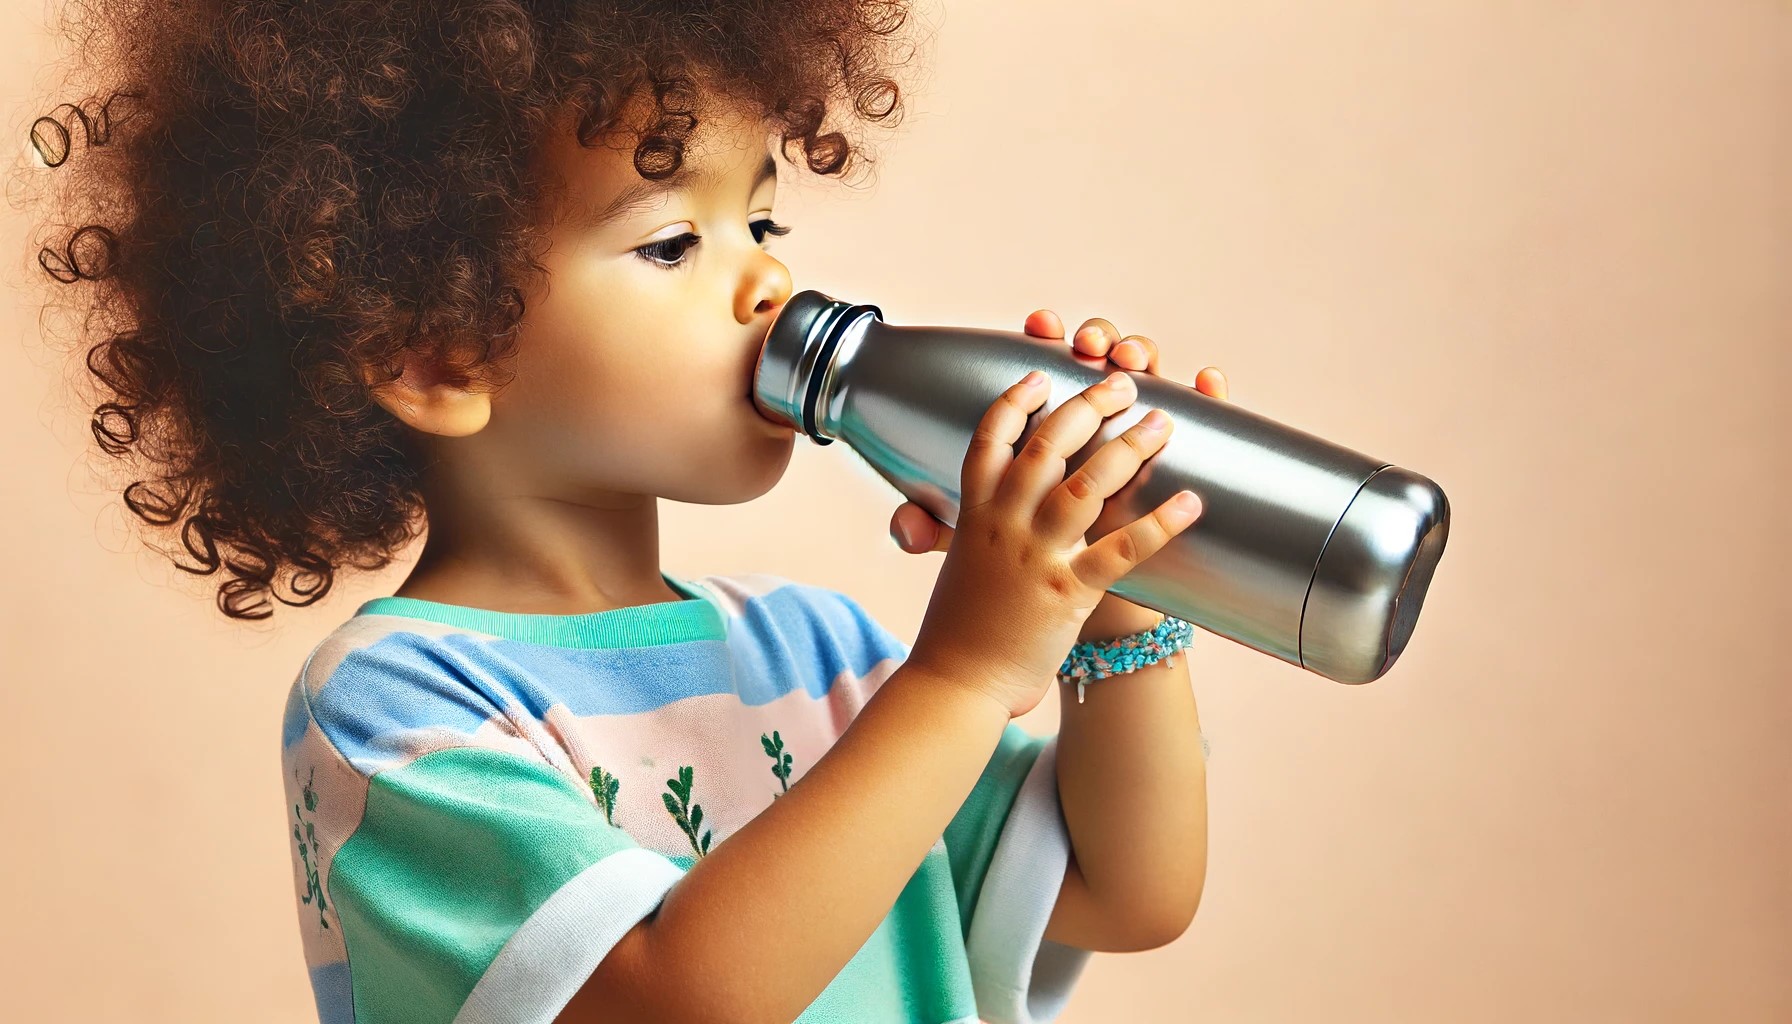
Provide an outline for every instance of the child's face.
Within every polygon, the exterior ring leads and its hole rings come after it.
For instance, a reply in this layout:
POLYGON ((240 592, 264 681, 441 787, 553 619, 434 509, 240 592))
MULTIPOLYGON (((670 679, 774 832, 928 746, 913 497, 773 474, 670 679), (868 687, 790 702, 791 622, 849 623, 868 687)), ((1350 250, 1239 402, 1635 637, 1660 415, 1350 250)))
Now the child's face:
POLYGON ((762 417, 751 399, 752 377, 763 338, 793 289, 788 269, 762 247, 776 192, 776 169, 767 174, 770 132, 731 109, 704 113, 681 166, 700 176, 669 191, 651 192, 632 208, 599 223, 596 215, 628 188, 647 184, 633 168, 633 137, 622 137, 585 149, 567 131, 553 134, 542 154, 546 167, 564 186, 564 197, 553 202, 547 282, 527 299, 512 380, 493 396, 484 442, 527 464, 537 482, 574 501, 598 491, 655 495, 686 502, 718 504, 746 501, 768 491, 780 478, 793 450, 795 431, 762 417))

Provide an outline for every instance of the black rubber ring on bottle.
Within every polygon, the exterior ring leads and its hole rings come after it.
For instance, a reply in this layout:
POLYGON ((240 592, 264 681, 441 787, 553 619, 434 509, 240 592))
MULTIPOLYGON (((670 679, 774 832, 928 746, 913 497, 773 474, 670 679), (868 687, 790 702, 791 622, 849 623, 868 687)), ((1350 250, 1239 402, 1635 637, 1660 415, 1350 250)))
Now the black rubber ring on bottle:
POLYGON ((868 311, 881 318, 881 312, 875 305, 859 304, 848 307, 832 320, 810 375, 803 407, 804 428, 816 445, 832 444, 834 439, 825 437, 820 434, 816 420, 816 408, 824 377, 847 326, 855 322, 862 313, 868 311))

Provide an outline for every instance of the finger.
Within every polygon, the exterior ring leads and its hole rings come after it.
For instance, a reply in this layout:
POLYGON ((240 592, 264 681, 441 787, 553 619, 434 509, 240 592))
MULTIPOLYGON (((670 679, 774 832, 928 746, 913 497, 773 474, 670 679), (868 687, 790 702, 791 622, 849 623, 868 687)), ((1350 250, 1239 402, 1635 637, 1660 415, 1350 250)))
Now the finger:
POLYGON ((1034 522, 1036 532, 1066 545, 1087 533, 1102 515, 1108 499, 1136 478, 1144 463, 1159 452, 1167 441, 1174 425, 1169 416, 1154 410, 1104 444, 1046 497, 1034 522))
POLYGON ((1077 330, 1074 340, 1074 347, 1081 353, 1097 356, 1105 356, 1112 344, 1120 338, 1119 332, 1110 322, 1102 318, 1091 318, 1083 323, 1077 330))
POLYGON ((1062 322, 1056 314, 1048 309, 1040 309, 1029 315, 1024 324, 1024 332, 1030 336, 1062 340, 1064 336, 1062 322))
POLYGON ((1106 591, 1156 553, 1197 520, 1202 510, 1198 497, 1186 506, 1174 495, 1150 513, 1123 527, 1110 532, 1081 552, 1071 562, 1072 569, 1084 583, 1092 588, 1106 591))
POLYGON ((949 546, 952 528, 940 521, 923 507, 911 501, 898 507, 892 517, 891 536, 904 551, 911 553, 922 553, 945 550, 949 546))
POLYGON ((995 500, 1032 520, 1049 492, 1064 481, 1068 456, 1082 449, 1106 419, 1130 405, 1137 398, 1137 384, 1126 371, 1116 370, 1108 378, 1078 392, 1054 409, 1027 439, 1000 483, 996 485, 995 500))
POLYGON ((926 524, 917 522, 911 510, 916 505, 912 501, 906 502, 895 509, 891 519, 889 533, 893 541, 904 550, 912 553, 918 550, 924 550, 924 543, 932 537, 932 529, 926 524))
POLYGON ((1225 376, 1217 367, 1206 367, 1196 375, 1195 385, 1197 390, 1212 397, 1224 400, 1229 400, 1229 386, 1225 376))
POLYGON ((1158 375, 1159 354, 1155 342, 1143 335, 1129 335, 1118 343, 1109 354, 1112 361, 1128 369, 1139 370, 1158 375))
POLYGON ((1015 457, 1014 444, 1025 430, 1030 416, 1050 398, 1051 383, 1049 375, 1040 372, 1040 380, 1030 383, 1023 378, 1003 391, 984 413, 974 430, 966 451, 961 471, 961 513, 986 505, 994 498, 997 486, 1004 478, 1015 457))

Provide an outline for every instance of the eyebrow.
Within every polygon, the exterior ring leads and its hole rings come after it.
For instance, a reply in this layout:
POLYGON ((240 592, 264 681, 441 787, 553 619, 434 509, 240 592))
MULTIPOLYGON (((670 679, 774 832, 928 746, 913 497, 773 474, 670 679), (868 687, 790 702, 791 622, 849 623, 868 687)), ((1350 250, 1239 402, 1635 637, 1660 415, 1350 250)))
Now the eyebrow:
MULTIPOLYGON (((592 223, 603 224, 638 211, 666 193, 689 188, 695 185, 710 185, 722 176, 716 170, 700 169, 686 163, 670 176, 660 179, 640 179, 621 190, 608 204, 593 214, 592 223)), ((768 153, 755 175, 749 191, 757 189, 761 183, 776 176, 776 162, 768 153)))

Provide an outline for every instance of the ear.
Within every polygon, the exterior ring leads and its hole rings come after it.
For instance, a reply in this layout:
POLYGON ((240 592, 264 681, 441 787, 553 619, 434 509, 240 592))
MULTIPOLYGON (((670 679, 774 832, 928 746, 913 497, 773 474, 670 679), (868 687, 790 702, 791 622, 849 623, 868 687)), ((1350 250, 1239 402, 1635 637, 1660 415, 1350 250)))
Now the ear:
POLYGON ((491 404, 489 392, 468 390, 414 352, 407 352, 401 377, 375 385, 372 392, 374 399, 394 417, 419 432, 454 437, 471 435, 484 428, 490 418, 491 404))

